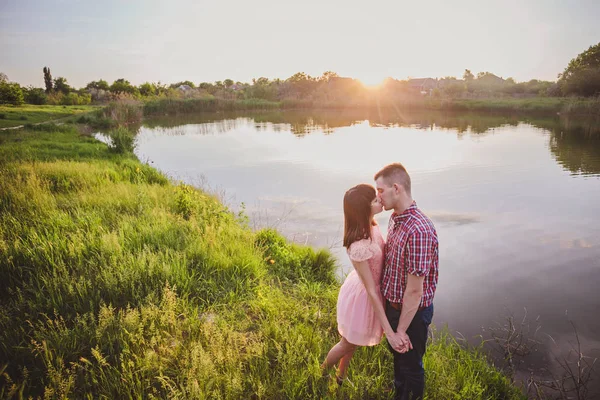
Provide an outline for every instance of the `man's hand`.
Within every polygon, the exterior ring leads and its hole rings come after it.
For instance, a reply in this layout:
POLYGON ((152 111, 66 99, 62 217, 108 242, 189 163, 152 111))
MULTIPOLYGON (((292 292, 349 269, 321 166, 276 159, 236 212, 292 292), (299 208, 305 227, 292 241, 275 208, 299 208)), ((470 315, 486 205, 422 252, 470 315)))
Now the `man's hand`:
POLYGON ((399 331, 389 336, 388 335, 387 339, 391 346, 394 350, 400 353, 404 353, 412 349, 412 344, 410 341, 410 339, 406 333, 401 331, 399 331))
POLYGON ((407 332, 401 331, 400 330, 395 334, 400 336, 404 343, 404 346, 399 350, 397 350, 398 352, 403 353, 407 352, 413 348, 412 344, 409 337, 406 333, 407 332))

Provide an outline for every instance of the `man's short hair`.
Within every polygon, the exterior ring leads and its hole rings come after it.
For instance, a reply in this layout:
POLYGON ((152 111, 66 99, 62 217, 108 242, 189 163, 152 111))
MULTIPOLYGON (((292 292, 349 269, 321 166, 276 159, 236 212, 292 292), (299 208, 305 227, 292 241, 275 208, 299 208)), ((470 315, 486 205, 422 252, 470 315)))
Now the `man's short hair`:
POLYGON ((393 163, 386 166, 376 173, 374 177, 374 181, 382 177, 387 183, 391 185, 394 183, 401 185, 410 196, 411 192, 411 180, 409 175, 404 166, 400 163, 393 163))

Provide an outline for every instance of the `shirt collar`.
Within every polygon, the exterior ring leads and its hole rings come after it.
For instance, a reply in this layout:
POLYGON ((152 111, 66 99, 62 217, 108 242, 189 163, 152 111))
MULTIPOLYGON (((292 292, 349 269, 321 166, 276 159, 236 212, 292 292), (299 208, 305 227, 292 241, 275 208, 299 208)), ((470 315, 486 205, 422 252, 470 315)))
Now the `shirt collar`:
POLYGON ((407 218, 412 215, 416 213, 417 207, 416 202, 413 200, 412 204, 405 210, 402 213, 398 214, 396 212, 392 213, 391 218, 396 224, 407 218))

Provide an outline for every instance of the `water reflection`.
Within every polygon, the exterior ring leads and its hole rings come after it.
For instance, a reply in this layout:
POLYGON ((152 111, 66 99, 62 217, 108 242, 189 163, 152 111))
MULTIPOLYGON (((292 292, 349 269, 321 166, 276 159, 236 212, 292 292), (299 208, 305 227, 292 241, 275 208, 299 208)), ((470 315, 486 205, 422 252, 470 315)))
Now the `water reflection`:
POLYGON ((340 110, 338 111, 283 111, 259 113, 241 113, 225 112, 176 117, 154 118, 145 122, 144 126, 169 135, 184 135, 192 131, 196 134, 211 135, 247 128, 259 131, 291 132, 299 138, 314 132, 331 133, 337 128, 348 127, 367 121, 370 126, 387 128, 398 127, 410 127, 426 130, 451 130, 460 138, 466 134, 474 134, 482 136, 492 134, 499 128, 509 126, 516 127, 520 124, 528 124, 545 130, 551 133, 550 150, 559 164, 574 174, 587 175, 600 174, 600 117, 571 117, 561 116, 549 117, 515 115, 410 111, 399 111, 393 114, 374 111, 340 110))
POLYGON ((600 117, 593 120, 569 119, 564 117, 562 125, 551 127, 552 136, 549 144, 550 148, 558 163, 559 163, 574 174, 589 175, 600 173, 600 117))

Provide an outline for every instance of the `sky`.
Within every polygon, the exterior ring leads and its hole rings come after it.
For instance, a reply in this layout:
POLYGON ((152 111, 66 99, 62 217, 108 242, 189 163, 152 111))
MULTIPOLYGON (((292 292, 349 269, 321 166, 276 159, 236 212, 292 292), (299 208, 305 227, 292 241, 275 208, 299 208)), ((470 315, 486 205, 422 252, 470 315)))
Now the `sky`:
POLYGON ((474 73, 488 71, 505 78, 512 77, 519 82, 534 79, 555 80, 573 57, 600 41, 600 0, 426 0, 418 1, 392 0, 306 0, 293 2, 285 0, 172 0, 168 1, 144 0, 0 0, 0 72, 22 85, 44 86, 42 67, 49 66, 54 77, 64 76, 72 87, 82 87, 92 80, 104 79, 110 83, 122 77, 137 85, 146 82, 172 83, 187 80, 197 83, 229 79, 244 82, 260 77, 286 79, 298 71, 319 77, 325 70, 359 79, 368 84, 375 84, 387 77, 399 79, 427 77, 461 76, 466 68, 474 73))

